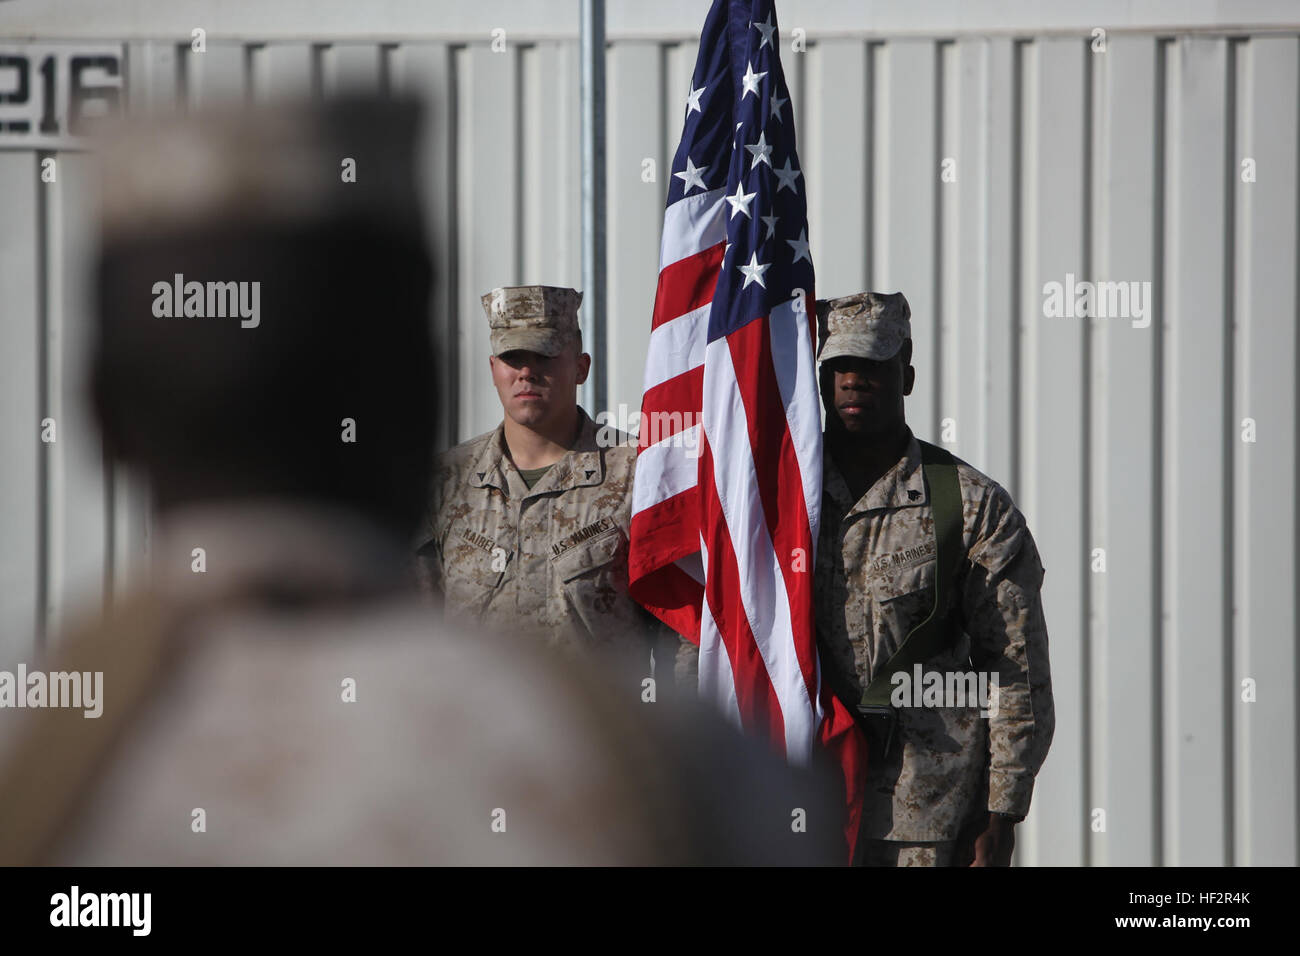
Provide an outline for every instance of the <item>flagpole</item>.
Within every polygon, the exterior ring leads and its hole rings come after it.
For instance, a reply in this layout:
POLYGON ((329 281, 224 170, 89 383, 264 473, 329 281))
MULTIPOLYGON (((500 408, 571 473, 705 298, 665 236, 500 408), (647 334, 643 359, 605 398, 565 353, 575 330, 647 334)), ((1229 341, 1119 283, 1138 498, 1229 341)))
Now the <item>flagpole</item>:
POLYGON ((605 132, 605 0, 581 0, 580 48, 582 251, 582 329, 585 348, 593 357, 593 369, 582 389, 582 404, 593 417, 606 406, 606 236, 605 204, 606 178, 605 132))

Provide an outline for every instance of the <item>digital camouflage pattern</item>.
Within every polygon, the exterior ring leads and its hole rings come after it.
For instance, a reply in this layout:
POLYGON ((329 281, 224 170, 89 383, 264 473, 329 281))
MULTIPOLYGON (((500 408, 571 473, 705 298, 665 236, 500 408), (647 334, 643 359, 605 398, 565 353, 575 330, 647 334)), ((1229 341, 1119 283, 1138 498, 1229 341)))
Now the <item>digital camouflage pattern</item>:
POLYGON ((513 350, 526 350, 553 357, 572 343, 580 340, 580 328, 577 313, 583 297, 581 292, 568 288, 534 285, 518 287, 501 287, 482 295, 481 302, 489 320, 491 349, 494 356, 513 350))
POLYGON ((853 356, 881 362, 897 354, 904 341, 911 338, 910 307, 903 293, 860 292, 852 295, 817 302, 821 346, 818 355, 818 362, 844 356, 853 356))
POLYGON ((217 235, 222 228, 248 229, 273 223, 307 227, 347 221, 377 224, 396 233, 421 230, 420 210, 410 199, 415 181, 415 145, 421 109, 414 100, 345 96, 326 105, 283 101, 263 103, 251 111, 240 102, 204 107, 201 115, 141 113, 127 115, 101 130, 93 152, 99 183, 97 193, 99 230, 106 243, 152 236, 175 228, 217 235), (365 175, 341 188, 338 156, 355 158, 365 175))
MULTIPOLYGON (((954 646, 924 664, 925 671, 994 671, 998 676, 997 711, 981 719, 978 706, 957 708, 897 707, 899 722, 889 753, 882 757, 879 746, 870 755, 862 834, 867 839, 918 842, 955 840, 966 821, 988 811, 1023 817, 1028 811, 1035 777, 1048 751, 1054 728, 1046 630, 1039 592, 1044 573, 1033 538, 1012 498, 998 483, 956 458, 964 515, 964 553, 950 597, 951 616, 961 632, 954 646)), ((855 705, 864 687, 932 608, 936 564, 932 513, 922 471, 920 445, 913 435, 904 458, 855 502, 828 451, 824 460, 824 500, 817 560, 816 615, 823 662, 840 678, 855 705)))
POLYGON ((909 842, 886 840, 869 840, 865 842, 862 864, 869 867, 945 867, 955 865, 956 845, 955 841, 909 842))
POLYGON ((440 458, 434 480, 430 513, 419 552, 422 577, 428 589, 441 596, 448 619, 467 618, 504 633, 537 637, 561 648, 602 647, 640 654, 665 635, 667 630, 628 595, 628 543, 636 449, 633 438, 612 428, 599 428, 581 409, 581 430, 576 444, 530 490, 506 453, 503 426, 453 448, 440 458))

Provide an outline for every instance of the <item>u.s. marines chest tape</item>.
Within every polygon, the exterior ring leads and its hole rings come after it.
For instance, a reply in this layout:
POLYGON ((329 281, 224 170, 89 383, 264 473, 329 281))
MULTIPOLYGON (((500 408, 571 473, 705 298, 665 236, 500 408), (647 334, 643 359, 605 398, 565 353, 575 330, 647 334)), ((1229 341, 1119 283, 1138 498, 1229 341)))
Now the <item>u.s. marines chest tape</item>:
POLYGON ((618 526, 612 517, 603 517, 574 532, 552 545, 552 558, 558 558, 575 547, 586 542, 618 530, 618 526))

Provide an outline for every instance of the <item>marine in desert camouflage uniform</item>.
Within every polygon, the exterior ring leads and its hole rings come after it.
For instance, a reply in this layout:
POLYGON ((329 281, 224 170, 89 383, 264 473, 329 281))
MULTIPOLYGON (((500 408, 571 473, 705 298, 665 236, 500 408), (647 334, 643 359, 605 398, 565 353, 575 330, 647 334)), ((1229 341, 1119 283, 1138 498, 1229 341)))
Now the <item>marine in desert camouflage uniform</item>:
MULTIPOLYGON (((961 556, 949 594, 949 613, 956 637, 946 650, 926 661, 924 672, 997 672, 998 693, 986 719, 977 707, 899 707, 892 741, 873 740, 860 841, 861 861, 877 865, 1009 864, 1016 825, 1028 812, 1035 776, 1051 743, 1054 727, 1045 624, 1039 592, 1044 573, 1032 535, 1006 489, 968 464, 955 458, 963 513, 961 556)), ((902 294, 863 293, 818 304, 824 339, 819 355, 823 399, 827 409, 823 508, 817 563, 817 624, 823 658, 851 706, 934 604, 936 559, 933 513, 922 469, 921 446, 904 421, 902 397, 912 390, 910 308, 902 294)))
POLYGON ((577 312, 583 295, 573 289, 545 286, 499 288, 481 297, 491 330, 491 370, 506 417, 496 429, 453 448, 441 457, 433 484, 432 501, 418 554, 426 586, 441 597, 449 619, 472 618, 497 631, 536 637, 561 648, 599 647, 645 656, 653 644, 660 647, 659 661, 690 660, 686 642, 672 635, 628 595, 627 556, 636 450, 633 438, 613 428, 599 427, 576 402, 576 387, 585 381, 592 359, 583 352, 577 312))

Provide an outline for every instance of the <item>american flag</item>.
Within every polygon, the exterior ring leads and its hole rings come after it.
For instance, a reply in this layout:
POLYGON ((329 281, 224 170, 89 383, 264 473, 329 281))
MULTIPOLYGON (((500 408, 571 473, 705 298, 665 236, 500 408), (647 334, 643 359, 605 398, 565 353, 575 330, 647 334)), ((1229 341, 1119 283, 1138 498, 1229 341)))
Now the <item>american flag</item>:
POLYGON ((807 764, 817 746, 829 747, 845 771, 849 843, 855 834, 865 747, 847 710, 822 683, 813 612, 814 553, 822 495, 821 413, 814 357, 816 332, 813 264, 809 254, 804 180, 797 153, 791 101, 779 57, 779 34, 772 0, 715 0, 706 18, 667 198, 658 283, 644 385, 629 557, 630 593, 664 622, 699 644, 699 691, 744 730, 763 735, 793 763, 807 764))

